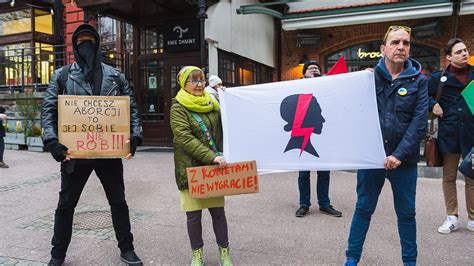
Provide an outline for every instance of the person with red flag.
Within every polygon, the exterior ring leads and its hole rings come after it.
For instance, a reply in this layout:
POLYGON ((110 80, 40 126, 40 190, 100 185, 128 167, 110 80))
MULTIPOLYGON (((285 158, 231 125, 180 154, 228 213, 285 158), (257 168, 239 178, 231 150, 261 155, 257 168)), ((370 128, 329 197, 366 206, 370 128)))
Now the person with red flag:
MULTIPOLYGON (((316 188, 319 207, 319 212, 336 217, 341 217, 343 213, 333 208, 333 207, 330 203, 329 195, 330 171, 317 171, 317 184, 316 188)), ((310 199, 311 197, 310 171, 299 171, 298 180, 298 185, 300 196, 299 201, 300 206, 295 213, 296 217, 303 217, 309 212, 309 208, 311 205, 310 199)), ((305 63, 303 67, 303 72, 304 78, 312 78, 321 76, 321 69, 319 63, 315 61, 310 60, 305 63)))

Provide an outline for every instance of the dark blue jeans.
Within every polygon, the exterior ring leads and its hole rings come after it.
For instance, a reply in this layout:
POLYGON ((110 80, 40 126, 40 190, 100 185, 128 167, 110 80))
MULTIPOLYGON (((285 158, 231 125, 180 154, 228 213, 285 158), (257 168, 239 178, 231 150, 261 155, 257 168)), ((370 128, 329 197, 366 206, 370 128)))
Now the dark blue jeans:
MULTIPOLYGON (((316 185, 318 202, 319 206, 323 208, 327 208, 330 204, 329 194, 330 172, 328 171, 317 171, 317 187, 316 185)), ((298 184, 300 196, 300 206, 310 207, 311 205, 310 199, 311 199, 310 171, 300 171, 298 178, 298 184)))
POLYGON ((360 259, 364 242, 368 231, 372 215, 375 211, 379 196, 386 178, 390 181, 392 189, 395 209, 398 221, 398 229, 402 252, 402 259, 404 263, 409 262, 416 262, 417 255, 415 205, 417 174, 417 164, 402 166, 397 169, 387 171, 383 169, 359 170, 357 174, 357 200, 351 226, 346 253, 346 257, 352 258, 358 262, 360 259))

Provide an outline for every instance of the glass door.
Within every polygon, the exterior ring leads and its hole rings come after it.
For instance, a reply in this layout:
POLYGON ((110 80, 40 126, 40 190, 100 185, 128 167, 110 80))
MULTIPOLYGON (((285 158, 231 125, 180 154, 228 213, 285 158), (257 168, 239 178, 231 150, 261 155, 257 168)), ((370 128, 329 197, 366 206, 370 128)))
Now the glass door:
POLYGON ((140 67, 139 71, 140 81, 139 105, 143 126, 143 132, 145 145, 172 146, 172 131, 170 125, 170 112, 171 102, 180 88, 177 82, 177 75, 182 67, 186 65, 195 65, 199 63, 199 57, 187 57, 183 58, 175 58, 144 60, 139 63, 140 67))

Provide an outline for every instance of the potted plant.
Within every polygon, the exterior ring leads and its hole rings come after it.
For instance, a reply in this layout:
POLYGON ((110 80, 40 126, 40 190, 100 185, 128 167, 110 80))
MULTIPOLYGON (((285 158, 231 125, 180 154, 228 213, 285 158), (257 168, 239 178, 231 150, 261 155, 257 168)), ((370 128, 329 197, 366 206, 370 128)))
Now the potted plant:
POLYGON ((41 106, 40 107, 39 99, 27 94, 25 98, 17 98, 16 101, 17 110, 18 110, 25 121, 24 130, 26 137, 26 142, 29 151, 43 151, 43 146, 41 136, 42 135, 41 126, 38 124, 39 118, 38 118, 41 106))
POLYGON ((6 128, 6 135, 4 140, 6 147, 7 148, 16 150, 20 149, 20 145, 24 145, 27 143, 26 142, 23 124, 21 120, 11 119, 9 119, 6 128), (13 123, 14 127, 9 125, 13 123))
POLYGON ((44 152, 42 151, 44 151, 43 147, 44 148, 42 140, 42 131, 40 127, 38 124, 34 124, 31 126, 31 130, 27 133, 26 142, 27 146, 28 144, 28 151, 44 152))

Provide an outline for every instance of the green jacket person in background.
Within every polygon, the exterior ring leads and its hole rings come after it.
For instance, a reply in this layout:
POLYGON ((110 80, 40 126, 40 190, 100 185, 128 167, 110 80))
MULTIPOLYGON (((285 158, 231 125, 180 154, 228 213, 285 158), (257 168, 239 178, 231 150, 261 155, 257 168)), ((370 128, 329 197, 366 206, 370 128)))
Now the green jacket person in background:
POLYGON ((222 146, 222 130, 219 107, 218 103, 205 90, 205 83, 204 73, 200 68, 192 66, 185 66, 179 71, 177 79, 181 89, 173 100, 171 108, 171 126, 174 137, 174 154, 176 183, 180 192, 181 209, 186 212, 187 220, 187 228, 193 254, 191 265, 203 265, 203 246, 201 217, 203 209, 208 209, 212 217, 213 227, 219 249, 221 265, 232 265, 229 250, 227 223, 224 208, 224 197, 219 197, 204 199, 194 199, 190 197, 186 172, 186 168, 190 167, 217 164, 222 168, 226 166, 225 158, 221 156, 222 146))

